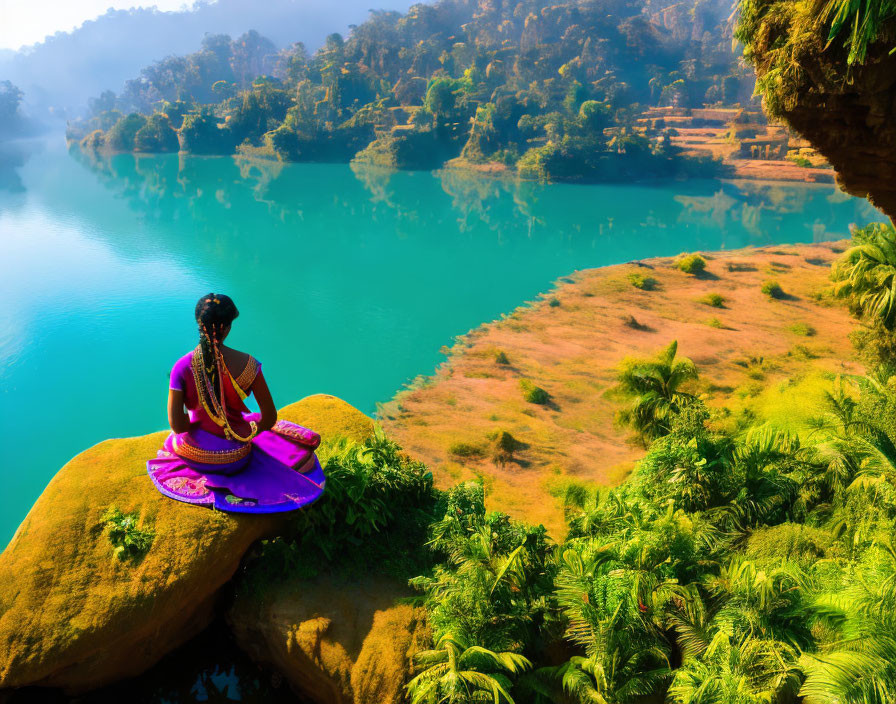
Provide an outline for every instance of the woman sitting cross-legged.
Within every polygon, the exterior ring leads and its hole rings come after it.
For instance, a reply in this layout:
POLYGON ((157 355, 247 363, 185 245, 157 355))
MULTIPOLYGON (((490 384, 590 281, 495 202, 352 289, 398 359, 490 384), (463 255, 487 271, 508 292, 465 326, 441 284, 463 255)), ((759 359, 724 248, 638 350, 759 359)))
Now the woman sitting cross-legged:
POLYGON ((195 312, 200 334, 199 346, 175 362, 169 384, 168 417, 172 431, 156 458, 148 461, 149 476, 162 494, 187 503, 211 505, 220 510, 235 512, 266 513, 293 510, 313 501, 322 495, 325 477, 314 452, 320 441, 320 435, 298 425, 277 419, 277 412, 259 363, 252 356, 223 345, 238 312, 232 300, 223 294, 209 294, 199 300, 195 312), (250 394, 254 394, 261 413, 251 413, 244 403, 250 394))

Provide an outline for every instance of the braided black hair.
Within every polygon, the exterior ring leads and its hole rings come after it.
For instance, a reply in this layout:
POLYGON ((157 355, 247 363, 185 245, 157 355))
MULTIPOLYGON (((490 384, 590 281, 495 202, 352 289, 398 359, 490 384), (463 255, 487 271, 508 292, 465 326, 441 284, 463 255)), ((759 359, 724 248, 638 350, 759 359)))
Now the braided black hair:
POLYGON ((238 317, 239 313, 231 298, 223 294, 210 293, 200 298, 195 307, 195 317, 199 326, 200 348, 202 356, 202 362, 209 380, 210 390, 220 402, 217 356, 218 352, 217 346, 221 339, 223 331, 238 317))

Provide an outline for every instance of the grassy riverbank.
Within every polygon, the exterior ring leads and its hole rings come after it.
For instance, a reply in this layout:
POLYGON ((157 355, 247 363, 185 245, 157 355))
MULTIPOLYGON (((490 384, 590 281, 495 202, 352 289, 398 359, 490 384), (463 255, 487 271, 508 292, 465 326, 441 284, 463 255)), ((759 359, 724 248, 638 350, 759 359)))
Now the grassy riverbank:
POLYGON ((432 469, 438 485, 446 487, 464 479, 480 477, 486 486, 489 506, 534 523, 544 523, 555 536, 563 533, 562 497, 569 484, 613 485, 623 481, 645 450, 614 418, 626 402, 613 391, 620 361, 629 356, 648 356, 677 339, 679 353, 693 359, 701 373, 694 390, 704 395, 710 406, 728 409, 727 423, 733 428, 766 418, 795 431, 809 418, 834 374, 860 372, 848 336, 854 324, 844 307, 831 304, 828 294, 830 265, 845 243, 778 246, 703 255, 708 263, 703 274, 691 275, 677 269, 674 258, 661 258, 574 273, 541 298, 460 338, 435 376, 419 379, 382 408, 380 417, 387 433, 432 469), (523 379, 548 392, 547 403, 530 403, 524 398, 523 379), (496 451, 498 433, 509 433, 515 442, 511 453, 496 451), (777 299, 761 291, 767 281, 776 281, 782 290, 777 299))

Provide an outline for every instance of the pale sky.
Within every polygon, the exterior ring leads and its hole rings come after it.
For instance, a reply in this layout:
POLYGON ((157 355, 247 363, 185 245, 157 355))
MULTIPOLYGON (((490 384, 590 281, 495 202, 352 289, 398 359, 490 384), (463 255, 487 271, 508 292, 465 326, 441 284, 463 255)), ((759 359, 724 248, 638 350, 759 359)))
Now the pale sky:
POLYGON ((105 13, 108 8, 125 9, 136 7, 156 7, 161 10, 176 10, 193 5, 193 0, 152 0, 144 2, 137 0, 0 0, 0 49, 18 49, 23 46, 33 44, 58 31, 68 31, 80 25, 87 20, 93 19, 105 13))

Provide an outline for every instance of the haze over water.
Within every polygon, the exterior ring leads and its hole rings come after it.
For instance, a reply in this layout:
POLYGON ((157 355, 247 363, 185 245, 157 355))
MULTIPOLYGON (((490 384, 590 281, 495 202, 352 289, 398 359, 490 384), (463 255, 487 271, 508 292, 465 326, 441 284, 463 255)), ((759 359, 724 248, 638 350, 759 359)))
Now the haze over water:
POLYGON ((0 164, 0 239, 4 247, 4 275, 0 282, 0 413, 7 436, 0 507, 0 546, 6 543, 50 478, 73 455, 102 439, 147 433, 166 427, 167 375, 174 360, 196 344, 193 304, 209 290, 231 294, 241 311, 229 343, 259 358, 280 407, 315 392, 335 394, 370 413, 414 375, 431 373, 453 337, 515 308, 574 270, 687 251, 834 239, 847 235, 849 224, 881 219, 866 202, 842 196, 833 186, 740 186, 711 181, 649 185, 579 186, 505 182, 450 173, 390 172, 324 164, 280 164, 220 158, 121 155, 99 160, 67 152, 54 144, 0 164))

